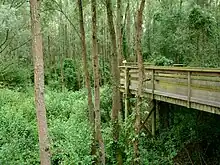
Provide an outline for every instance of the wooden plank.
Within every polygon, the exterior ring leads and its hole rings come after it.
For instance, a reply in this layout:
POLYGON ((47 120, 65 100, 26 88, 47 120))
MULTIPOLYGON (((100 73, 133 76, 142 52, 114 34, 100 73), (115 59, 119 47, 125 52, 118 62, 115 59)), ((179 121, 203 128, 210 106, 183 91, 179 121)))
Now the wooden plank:
MULTIPOLYGON (((215 81, 214 82, 212 81, 195 80, 194 79, 193 81, 191 77, 191 83, 192 87, 197 88, 205 88, 201 90, 209 90, 209 89, 213 91, 213 90, 218 91, 220 91, 220 83, 215 81)), ((170 85, 174 85, 185 86, 189 83, 186 82, 189 80, 185 79, 175 78, 176 79, 172 78, 165 78, 156 76, 155 79, 156 79, 156 83, 166 83, 170 85)))
MULTIPOLYGON (((145 67, 146 70, 150 70, 154 69, 155 70, 159 70, 164 71, 162 70, 171 71, 181 71, 186 72, 190 71, 195 72, 199 72, 214 73, 212 74, 216 73, 220 73, 220 68, 207 68, 191 67, 169 67, 153 66, 148 66, 150 67, 145 67)), ((136 66, 127 66, 128 68, 133 69, 138 69, 138 67, 136 66)), ((124 66, 119 66, 119 68, 124 68, 124 66)))
POLYGON ((192 89, 191 96, 191 97, 198 98, 209 101, 213 101, 220 102, 220 92, 215 91, 217 92, 202 90, 196 89, 192 89))
MULTIPOLYGON (((193 80, 200 80, 209 81, 213 81, 220 82, 220 76, 206 76, 202 74, 198 75, 193 74, 193 73, 192 71, 191 78, 193 80)), ((156 78, 158 77, 177 78, 187 79, 187 74, 183 74, 171 73, 173 74, 167 73, 160 73, 156 72, 155 76, 156 78)))
POLYGON ((198 98, 196 98, 192 97, 191 100, 191 102, 198 103, 198 104, 207 105, 215 107, 220 108, 220 102, 216 101, 206 100, 198 98))
MULTIPOLYGON (((154 86, 156 90, 163 92, 167 92, 175 94, 185 95, 187 96, 188 87, 187 84, 183 85, 174 84, 168 83, 158 82, 160 83, 154 83, 154 86)), ((209 92, 208 85, 206 90, 198 88, 195 86, 191 86, 192 92, 192 96, 197 97, 196 95, 198 92, 198 97, 203 97, 210 96, 206 94, 213 93, 213 95, 214 93, 213 98, 220 98, 219 95, 220 92, 213 92, 211 89, 209 92)), ((134 89, 137 87, 138 82, 133 80, 131 80, 131 88, 134 89)), ((149 82, 145 82, 144 85, 144 87, 152 89, 152 84, 149 84, 149 82)))
POLYGON ((187 96, 187 93, 188 89, 187 85, 183 86, 177 85, 166 83, 158 82, 160 83, 155 83, 154 86, 155 86, 155 90, 166 93, 181 95, 187 96))
MULTIPOLYGON (((218 69, 191 68, 178 68, 156 67, 147 67, 145 70, 146 81, 144 83, 144 89, 146 97, 152 97, 159 100, 176 104, 201 110, 213 113, 219 113, 220 103, 220 70, 218 69)), ((130 77, 130 82, 129 89, 133 95, 137 92, 138 82, 138 71, 136 66, 132 66, 129 72, 131 76, 130 77)), ((121 80, 120 81, 121 85, 120 90, 124 92, 125 84, 125 80, 122 78, 125 74, 121 73, 121 80)), ((124 68, 121 68, 121 72, 125 72, 124 71, 124 68)))
POLYGON ((210 77, 219 77, 220 75, 220 73, 215 71, 213 72, 205 72, 207 71, 204 72, 192 71, 193 75, 196 76, 210 77))

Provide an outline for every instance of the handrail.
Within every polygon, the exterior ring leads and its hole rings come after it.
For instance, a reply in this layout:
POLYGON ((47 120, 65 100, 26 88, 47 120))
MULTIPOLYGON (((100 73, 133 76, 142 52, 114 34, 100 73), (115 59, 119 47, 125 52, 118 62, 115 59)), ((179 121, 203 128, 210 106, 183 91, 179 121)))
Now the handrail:
MULTIPOLYGON (((175 67, 153 66, 145 66, 145 78, 143 90, 145 95, 149 98, 174 104, 184 106, 190 108, 197 109, 213 113, 220 114, 220 77, 220 68, 209 68, 175 67)), ((133 94, 137 94, 138 72, 138 66, 126 66, 120 66, 120 78, 121 90, 125 95, 125 100, 128 100, 129 93, 133 94)), ((125 101, 126 105, 126 112, 128 108, 127 101, 125 101)))
MULTIPOLYGON (((190 72, 188 71, 195 72, 199 72, 214 73, 220 73, 220 68, 208 68, 192 67, 173 67, 157 66, 148 66, 144 68, 147 70, 160 70, 175 71, 190 72)), ((126 67, 130 69, 136 69, 139 67, 137 66, 119 66, 119 68, 124 68, 126 67)))

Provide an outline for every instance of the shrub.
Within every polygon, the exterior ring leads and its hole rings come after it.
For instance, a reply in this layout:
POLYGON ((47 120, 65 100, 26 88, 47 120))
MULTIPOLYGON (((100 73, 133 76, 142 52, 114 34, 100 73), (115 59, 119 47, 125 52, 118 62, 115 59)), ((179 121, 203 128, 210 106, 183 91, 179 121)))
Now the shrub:
POLYGON ((159 66, 171 66, 173 63, 173 61, 163 56, 158 56, 154 59, 153 60, 154 65, 159 66))
MULTIPOLYGON (((87 120, 87 104, 85 95, 85 91, 82 90, 74 93, 73 92, 55 93, 57 92, 46 91, 46 99, 50 138, 52 157, 52 164, 70 164, 74 162, 74 164, 83 164, 87 165, 91 164, 92 157, 90 155, 90 145, 92 141, 90 126, 87 120)), ((0 164, 39 164, 39 153, 37 129, 33 95, 25 93, 17 92, 6 89, 0 89, 0 123, 1 127, 0 132, 0 164)))

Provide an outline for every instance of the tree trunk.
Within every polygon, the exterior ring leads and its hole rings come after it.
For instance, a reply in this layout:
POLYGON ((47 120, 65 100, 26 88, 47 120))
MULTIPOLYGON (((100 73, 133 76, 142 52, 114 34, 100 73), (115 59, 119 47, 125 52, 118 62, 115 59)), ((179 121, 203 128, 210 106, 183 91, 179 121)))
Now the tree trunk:
POLYGON ((98 141, 100 154, 100 161, 102 165, 106 164, 105 163, 105 150, 104 143, 101 132, 101 123, 100 104, 100 83, 99 64, 98 54, 97 47, 97 33, 96 14, 96 0, 92 0, 91 10, 92 12, 92 45, 93 63, 94 77, 95 99, 95 104, 94 108, 95 112, 95 128, 96 136, 98 141))
POLYGON ((112 48, 111 66, 112 72, 112 84, 113 88, 112 101, 112 117, 113 133, 113 137, 115 149, 114 153, 116 154, 116 157, 119 164, 121 161, 120 149, 118 148, 119 130, 119 125, 118 120, 119 112, 121 108, 120 101, 120 93, 119 89, 120 79, 120 74, 118 64, 119 64, 118 59, 117 51, 116 36, 114 26, 113 17, 112 4, 111 0, 106 0, 107 17, 111 40, 112 48))
POLYGON ((117 0, 117 29, 116 27, 117 38, 118 58, 118 63, 119 61, 118 65, 121 65, 122 64, 123 52, 122 41, 123 43, 122 38, 122 24, 121 26, 122 22, 122 5, 121 0, 117 0))
POLYGON ((83 16, 82 1, 80 0, 78 0, 79 12, 79 20, 81 36, 82 48, 82 57, 84 72, 85 81, 86 87, 88 91, 88 100, 89 114, 89 118, 91 123, 94 123, 94 115, 92 99, 91 88, 90 82, 90 78, 88 70, 87 57, 86 52, 87 54, 86 45, 85 36, 84 23, 83 16))
POLYGON ((141 44, 142 32, 143 14, 143 12, 145 4, 145 0, 142 0, 140 6, 137 13, 136 28, 136 53, 138 61, 139 78, 138 85, 137 102, 135 118, 135 129, 136 137, 134 143, 134 151, 135 155, 134 163, 136 164, 140 164, 140 160, 139 156, 140 156, 138 147, 139 145, 139 140, 138 138, 140 130, 140 113, 142 102, 142 92, 143 86, 144 72, 144 68, 143 61, 141 44))
MULTIPOLYGON (((47 44, 48 47, 47 52, 48 58, 47 63, 46 63, 48 67, 45 68, 51 73, 52 73, 54 71, 51 69, 53 66, 52 58, 51 49, 51 39, 49 34, 48 33, 47 39, 48 43, 47 41, 48 46, 47 44)), ((50 76, 50 79, 54 78, 52 76, 52 74, 50 74, 49 78, 50 76)))
POLYGON ((152 55, 151 44, 151 0, 148 0, 148 5, 147 3, 148 9, 148 21, 149 19, 148 24, 148 34, 147 32, 148 36, 148 54, 147 58, 152 55))
POLYGON ((128 0, 127 5, 127 27, 126 25, 127 29, 126 27, 127 31, 126 29, 127 34, 126 32, 127 44, 127 59, 129 59, 129 57, 130 57, 132 53, 131 52, 131 47, 130 49, 131 43, 131 36, 130 38, 131 34, 131 17, 130 4, 130 0, 128 0))
POLYGON ((48 132, 46 115, 46 111, 44 97, 44 72, 43 53, 42 38, 40 20, 39 10, 40 4, 40 0, 30 0, 31 21, 32 29, 32 52, 34 59, 34 71, 35 91, 35 99, 36 111, 37 119, 38 131, 39 139, 40 155, 40 159, 41 165, 49 165, 50 163, 50 152, 49 145, 48 132))
MULTIPOLYGON (((79 18, 80 30, 81 34, 82 52, 82 57, 84 73, 85 81, 86 86, 88 95, 88 100, 89 118, 92 129, 93 132, 94 130, 94 109, 92 101, 92 97, 90 81, 90 77, 88 69, 87 58, 86 52, 87 54, 86 45, 85 33, 84 26, 83 10, 82 7, 82 0, 78 0, 79 18)), ((92 147, 92 154, 94 155, 96 151, 95 150, 95 145, 93 142, 92 147)), ((95 136, 94 139, 95 141, 95 136)))

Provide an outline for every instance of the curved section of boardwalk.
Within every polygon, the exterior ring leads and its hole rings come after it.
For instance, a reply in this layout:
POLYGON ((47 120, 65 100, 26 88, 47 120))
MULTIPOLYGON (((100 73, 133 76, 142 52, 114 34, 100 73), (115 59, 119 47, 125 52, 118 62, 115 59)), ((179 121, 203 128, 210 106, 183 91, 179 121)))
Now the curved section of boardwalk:
MULTIPOLYGON (((144 95, 153 99, 187 107, 217 114, 220 114, 220 69, 207 69, 195 68, 191 68, 165 67, 145 67, 145 77, 143 87, 144 95)), ((138 66, 120 66, 120 90, 126 94, 130 93, 132 94, 136 94, 138 86, 138 66)))

